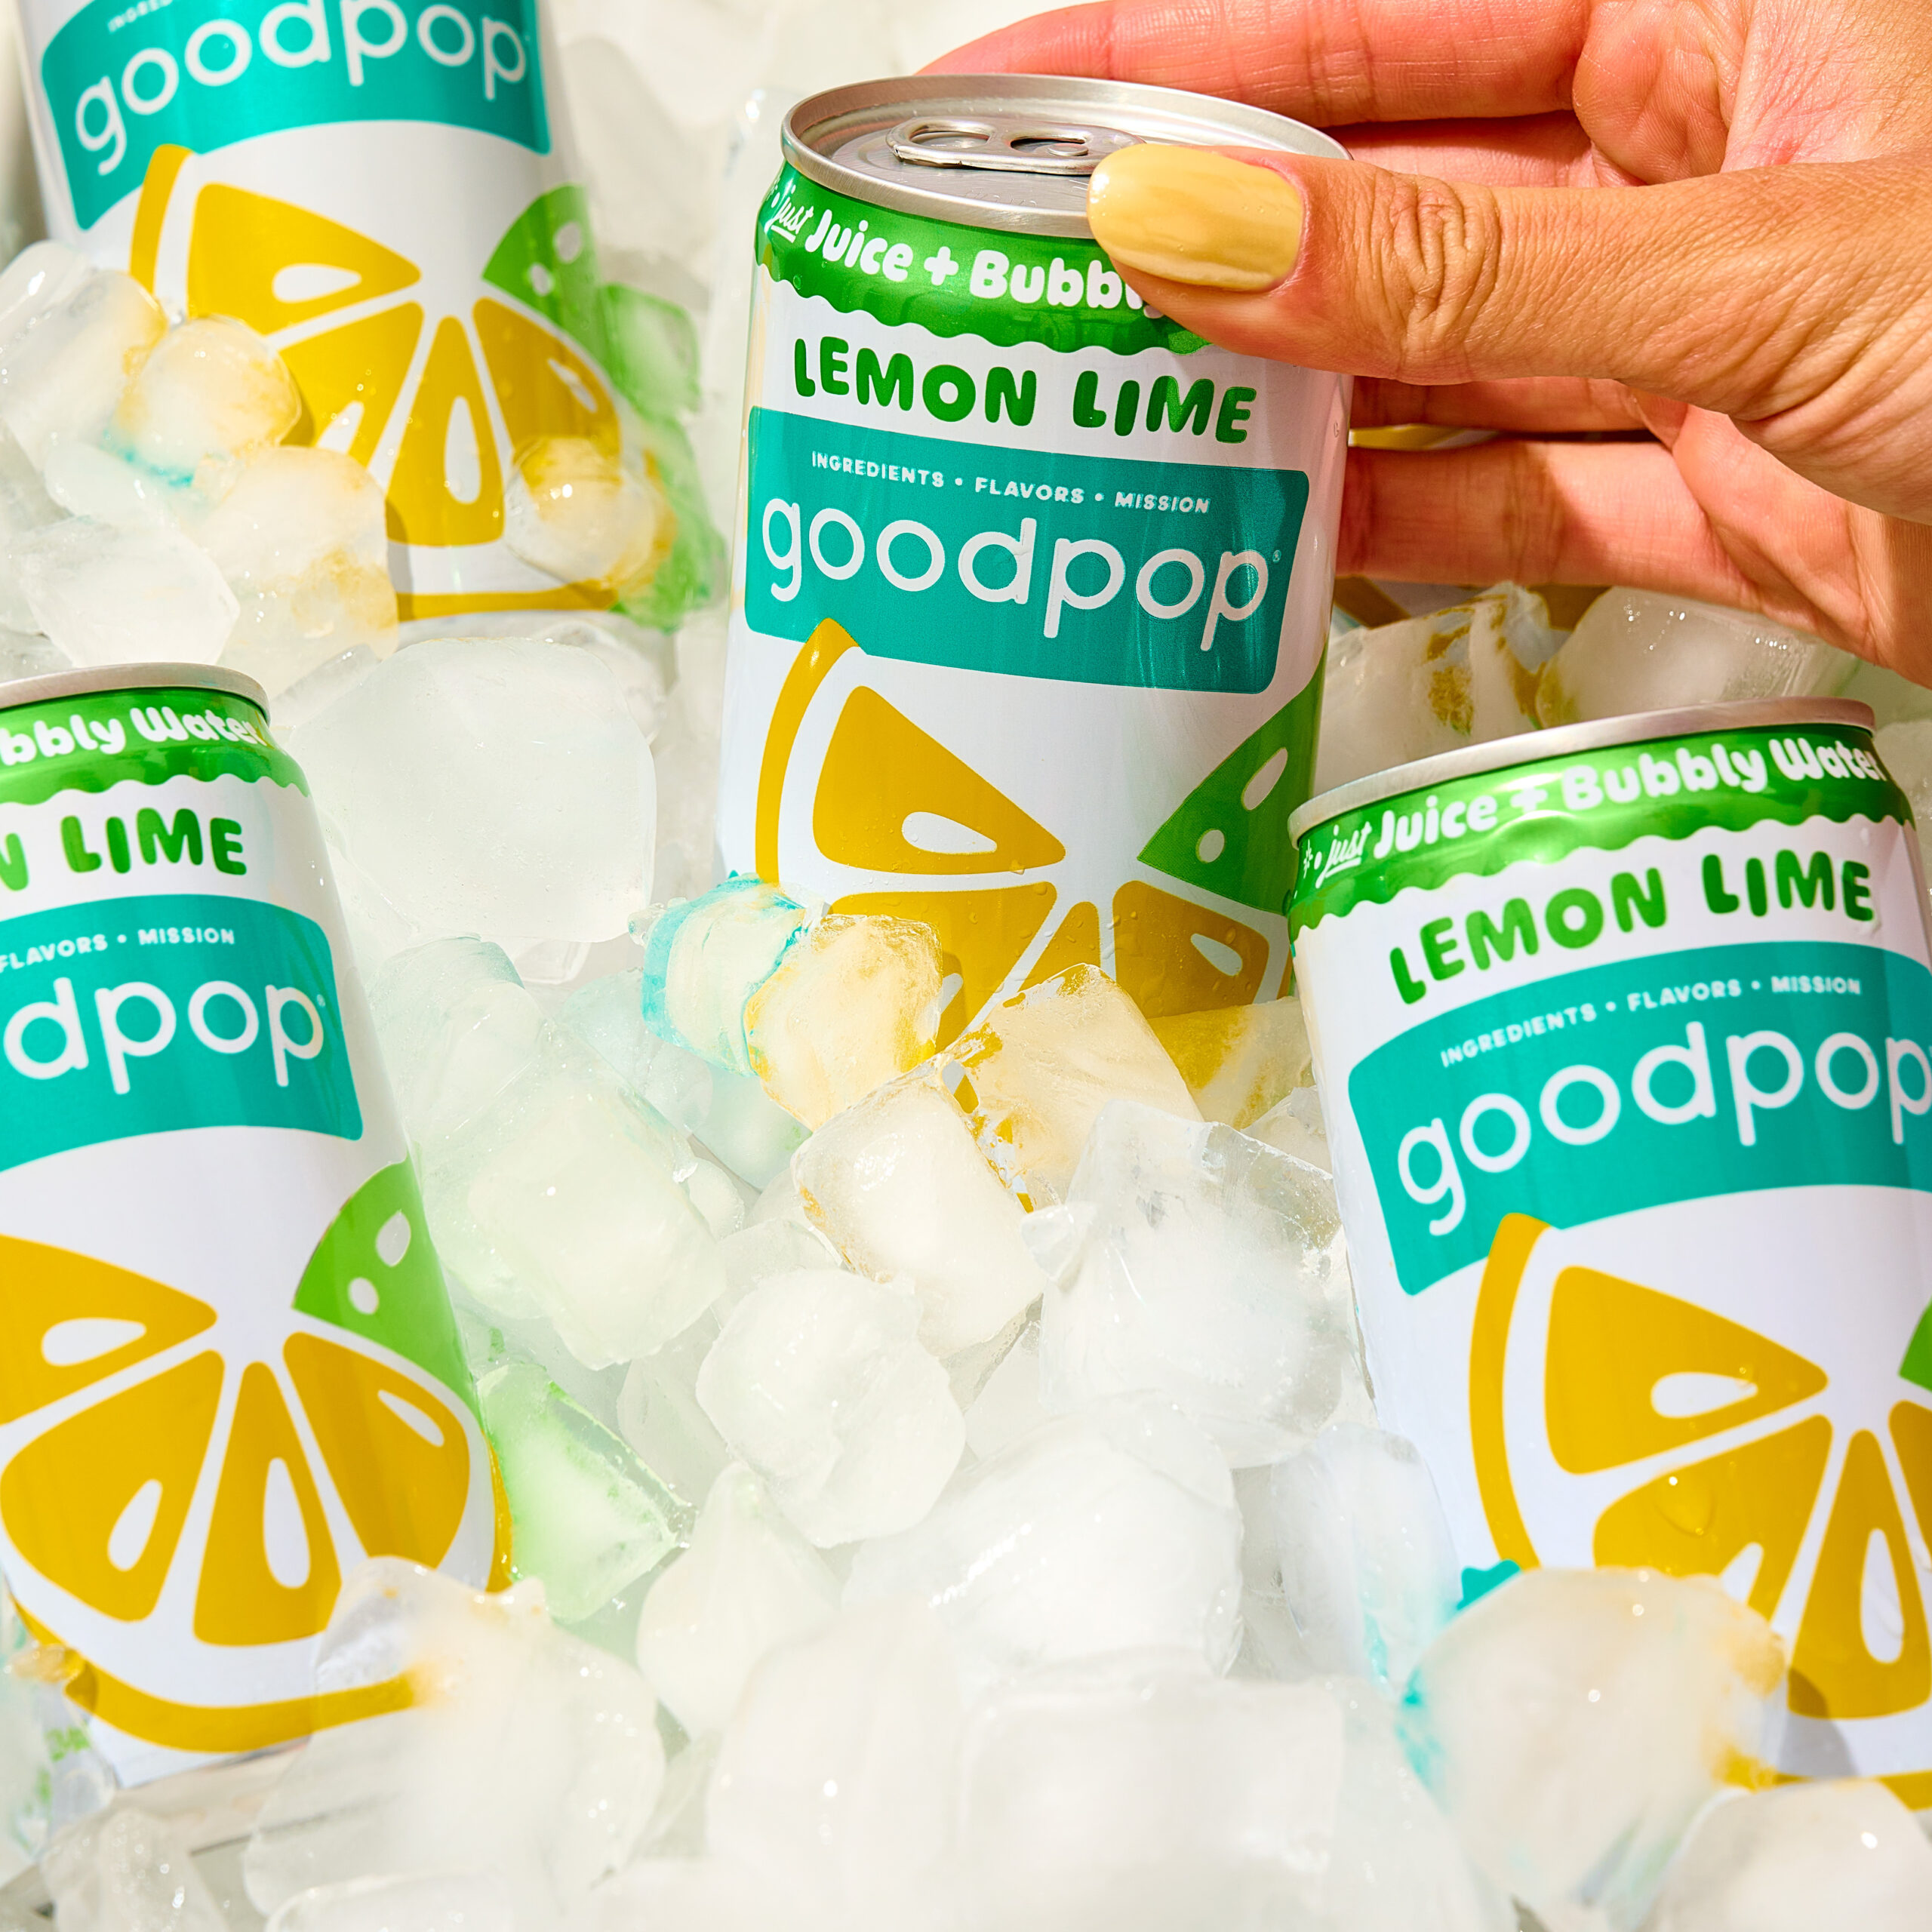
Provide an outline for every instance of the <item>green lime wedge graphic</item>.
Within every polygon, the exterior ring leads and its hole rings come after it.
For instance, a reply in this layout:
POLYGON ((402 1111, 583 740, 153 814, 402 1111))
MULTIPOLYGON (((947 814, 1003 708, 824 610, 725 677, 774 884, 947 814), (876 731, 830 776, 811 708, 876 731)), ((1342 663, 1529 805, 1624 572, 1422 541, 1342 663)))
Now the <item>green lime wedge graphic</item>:
POLYGON ((534 201, 513 221, 500 239, 483 272, 484 280, 543 316, 601 361, 605 349, 600 276, 589 220, 587 198, 582 187, 567 184, 549 191, 534 201))
POLYGON ((474 1391, 413 1171, 406 1160, 379 1171, 351 1197, 318 1242, 305 1269, 293 1303, 298 1312, 352 1332, 411 1361, 475 1409, 474 1391))
POLYGON ((1142 863, 1192 885, 1261 911, 1282 914, 1296 876, 1294 849, 1287 830, 1288 814, 1303 801, 1313 761, 1321 677, 1320 667, 1306 687, 1212 769, 1155 833, 1138 856, 1142 863))
POLYGON ((1918 1321, 1898 1371, 1901 1377, 1929 1391, 1932 1391, 1932 1306, 1929 1306, 1918 1321))

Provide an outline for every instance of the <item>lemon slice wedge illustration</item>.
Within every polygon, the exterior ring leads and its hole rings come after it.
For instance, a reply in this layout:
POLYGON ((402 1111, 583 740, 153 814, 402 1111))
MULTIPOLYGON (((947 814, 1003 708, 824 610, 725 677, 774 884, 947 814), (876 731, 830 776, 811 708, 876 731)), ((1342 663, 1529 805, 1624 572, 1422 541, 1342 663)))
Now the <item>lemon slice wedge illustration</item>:
MULTIPOLYGON (((623 431, 610 386, 565 325, 594 326, 580 284, 592 269, 586 233, 552 192, 510 226, 473 281, 451 293, 396 247, 309 207, 229 183, 195 179, 186 150, 167 147, 153 157, 136 217, 130 264, 152 288, 164 263, 183 263, 180 294, 186 314, 229 315, 259 331, 281 355, 300 389, 305 412, 291 440, 340 449, 366 465, 386 487, 391 540, 416 549, 451 551, 496 544, 503 534, 506 487, 522 456, 549 438, 579 440, 615 463, 623 448, 623 431)), ((479 586, 448 592, 400 588, 399 614, 407 620, 478 609, 608 608, 620 587, 604 581, 510 590, 479 586)))
POLYGON ((757 799, 755 865, 762 878, 832 894, 835 910, 918 919, 939 933, 951 991, 939 1032, 942 1044, 964 1029, 1004 988, 1033 985, 1077 964, 1106 966, 1150 1017, 1246 1004, 1260 993, 1269 967, 1271 940, 1264 931, 1187 891, 1198 881, 1176 878, 1174 889, 1106 866, 1077 848, 1077 833, 1047 826, 950 743, 945 718, 912 710, 879 688, 881 664, 835 622, 817 625, 795 659, 774 706, 761 761, 757 799))
MULTIPOLYGON (((1798 1337, 1765 1332, 1780 1297, 1761 1291, 1751 1303, 1756 1321, 1589 1264, 1590 1230, 1560 1233, 1526 1216, 1509 1215, 1497 1229, 1479 1288, 1470 1360, 1471 1432, 1481 1500, 1500 1555, 1521 1567, 1576 1560, 1714 1577, 1774 1623, 1790 1643, 1789 1710, 1850 1730, 1921 1709, 1932 1700, 1932 1635, 1928 1634, 1924 1552, 1932 1541, 1932 1393, 1906 1374, 1875 1379, 1857 1358, 1819 1360, 1820 1326, 1798 1337)), ((1915 1807, 1932 1804, 1932 1764, 1887 1768, 1885 1780, 1915 1807)), ((1863 1339, 1844 1310, 1843 1346, 1863 1339)))
POLYGON ((376 1174, 337 1217, 278 1320, 251 1309, 231 1317, 197 1296, 84 1254, 0 1237, 0 1522, 10 1586, 30 1629, 84 1660, 66 1688, 74 1700, 130 1735, 184 1751, 248 1751, 407 1700, 400 1682, 316 1697, 311 1690, 307 1642, 325 1627, 344 1574, 366 1556, 390 1554, 433 1567, 448 1561, 460 1538, 483 1566, 506 1564, 484 1441, 469 1410, 454 1327, 406 1163, 376 1174))

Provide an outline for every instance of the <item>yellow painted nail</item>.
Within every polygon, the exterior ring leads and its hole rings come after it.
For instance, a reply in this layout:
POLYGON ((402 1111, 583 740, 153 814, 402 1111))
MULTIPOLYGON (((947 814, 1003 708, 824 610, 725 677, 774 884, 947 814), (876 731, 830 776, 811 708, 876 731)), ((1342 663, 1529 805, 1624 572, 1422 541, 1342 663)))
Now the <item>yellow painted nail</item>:
POLYGON ((1303 202, 1295 188, 1276 173, 1206 149, 1146 143, 1110 155, 1094 171, 1090 183, 1087 212, 1095 238, 1116 262, 1177 281, 1242 291, 1266 290, 1281 281, 1294 266, 1304 226, 1303 202))

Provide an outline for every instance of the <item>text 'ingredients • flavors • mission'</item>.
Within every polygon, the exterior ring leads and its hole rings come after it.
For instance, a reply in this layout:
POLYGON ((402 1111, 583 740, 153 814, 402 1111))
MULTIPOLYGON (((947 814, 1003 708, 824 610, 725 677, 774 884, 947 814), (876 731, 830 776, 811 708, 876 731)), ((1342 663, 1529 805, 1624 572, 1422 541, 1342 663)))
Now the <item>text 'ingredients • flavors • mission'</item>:
POLYGON ((1324 795, 1297 814, 1301 872, 1292 911, 1297 977, 1308 1015, 1380 1415, 1422 1447, 1441 1487, 1472 1594, 1516 1567, 1604 1563, 1712 1576, 1769 1618, 1791 1645, 1789 1705, 1777 1758, 1789 1773, 1884 1777, 1914 1806, 1932 1805, 1932 1649, 1925 1591, 1932 1536, 1932 979, 1925 889, 1907 803, 1872 750, 1869 711, 1842 701, 1774 701, 1577 725, 1403 768, 1324 795))
POLYGON ((786 122, 786 167, 761 210, 719 832, 724 865, 858 911, 916 918, 939 931, 953 981, 941 1036, 957 1033, 990 998, 1083 961, 1106 966, 1153 1017, 1242 1004, 1284 990, 1292 857, 1285 822, 1311 774, 1347 414, 1344 380, 1221 351, 1146 309, 1092 242, 1084 215, 1088 177, 1104 155, 1138 139, 1339 154, 1327 137, 1262 112, 1161 90, 1069 80, 949 78, 854 87, 806 101, 786 122))
POLYGON ((346 451, 386 486, 392 568, 405 620, 476 611, 609 605, 620 593, 646 621, 668 620, 709 591, 710 544, 682 436, 655 408, 626 346, 650 298, 601 283, 547 23, 535 0, 171 0, 163 7, 110 0, 23 0, 25 53, 40 178, 51 234, 147 285, 173 316, 228 315, 258 330, 287 361, 306 405, 292 440, 346 451), (518 479, 542 501, 560 474, 594 491, 648 462, 662 513, 641 534, 646 552, 610 558, 608 573, 563 581, 504 542, 506 498, 518 479), (614 377, 643 414, 626 419, 614 396, 614 377))
POLYGON ((0 1570, 31 1634, 71 1654, 63 1687, 91 1745, 126 1786, 406 1702, 399 1681, 315 1694, 312 1656, 343 1580, 365 1555, 402 1555, 481 1586, 506 1557, 472 1384, 352 965, 318 825, 300 771, 269 740, 260 692, 225 671, 163 665, 0 686, 0 1570))

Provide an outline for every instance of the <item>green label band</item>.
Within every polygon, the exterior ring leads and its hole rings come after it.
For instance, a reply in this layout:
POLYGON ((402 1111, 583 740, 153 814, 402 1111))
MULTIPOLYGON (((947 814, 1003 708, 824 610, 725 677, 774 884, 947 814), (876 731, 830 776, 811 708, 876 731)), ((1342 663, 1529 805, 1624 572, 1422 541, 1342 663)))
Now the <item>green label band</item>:
POLYGON ((1692 949, 1561 975, 1470 1003, 1414 1028, 1369 1054, 1347 1084, 1404 1291, 1412 1295, 1485 1255, 1507 1213, 1570 1226, 1659 1204, 1770 1189, 1851 1183, 1932 1192, 1932 975, 1921 963, 1881 948, 1826 942, 1774 942, 1692 949))
POLYGON ((537 0, 168 0, 161 6, 92 0, 49 42, 40 70, 79 226, 85 229, 142 183, 155 149, 168 144, 206 154, 257 135, 299 128, 357 122, 408 121, 476 129, 543 155, 551 146, 540 60, 537 0))
POLYGON ((0 921, 0 1169, 71 1149, 146 1134, 212 1126, 287 1127, 355 1140, 363 1131, 326 934, 313 921, 272 905, 208 894, 119 898, 0 921))
MULTIPOLYGON (((206 780, 227 773, 250 781, 263 777, 306 792, 307 787, 296 764, 269 739, 260 711, 242 697, 204 690, 154 690, 133 693, 95 694, 0 711, 0 805, 38 804, 71 790, 97 794, 128 780, 156 785, 178 775, 206 780)), ((23 884, 0 872, 0 881, 18 891, 23 884)))
POLYGON ((1519 860, 1552 860, 1577 849, 1620 850, 1646 835, 1678 840, 1708 826, 1737 830, 1764 822, 1795 826, 1814 818, 1841 824, 1856 818, 1912 823, 1909 803, 1870 749, 1870 732, 1852 726, 1814 725, 1690 735, 1517 764, 1380 801, 1310 828, 1300 840, 1298 880, 1289 918, 1293 934, 1361 903, 1386 904, 1407 888, 1430 891, 1458 876, 1491 876, 1519 860))
POLYGON ((758 260, 769 273, 804 295, 822 297, 841 312, 865 311, 885 324, 915 323, 942 337, 973 334, 999 347, 1028 342, 1063 351, 1100 346, 1126 355, 1154 347, 1183 354, 1202 346, 1202 338, 1145 308, 1094 243, 1067 238, 1030 237, 900 214, 823 189, 787 167, 765 200, 758 223, 758 260))

